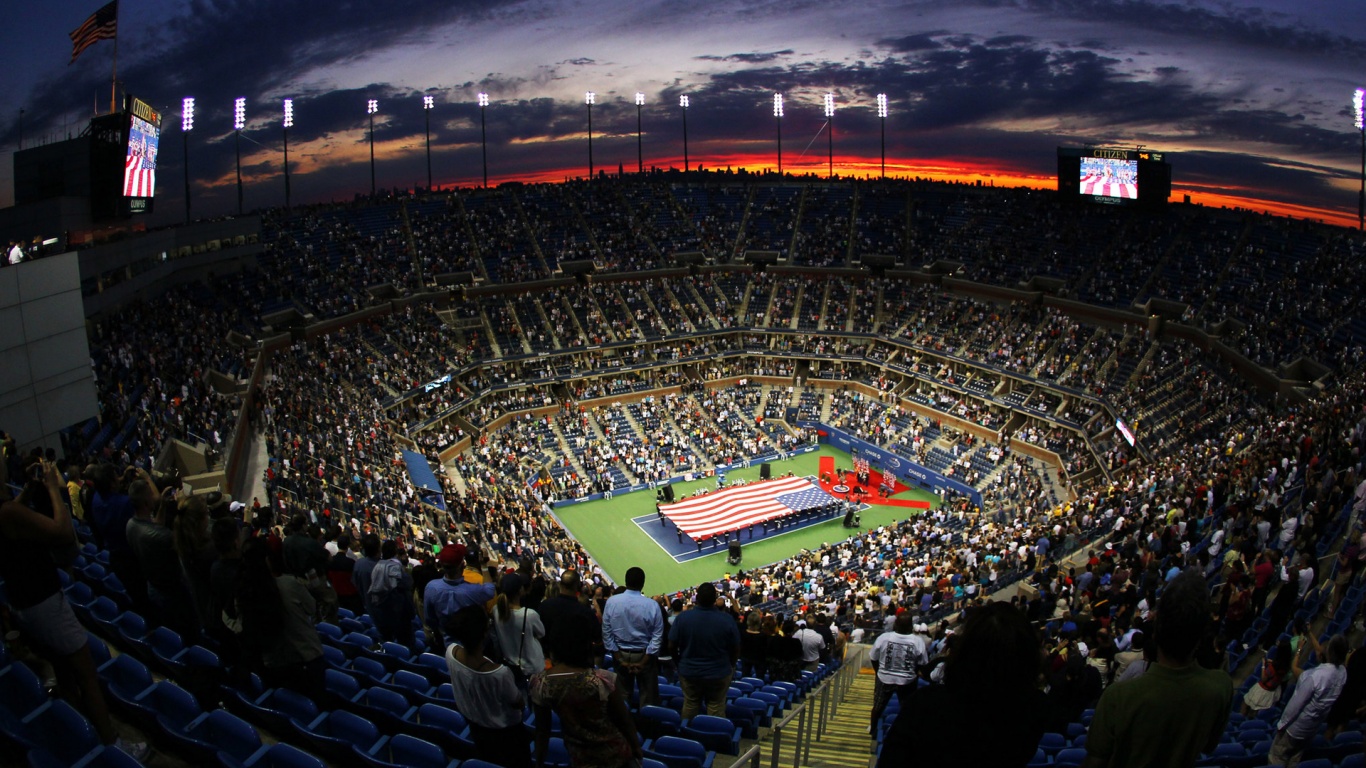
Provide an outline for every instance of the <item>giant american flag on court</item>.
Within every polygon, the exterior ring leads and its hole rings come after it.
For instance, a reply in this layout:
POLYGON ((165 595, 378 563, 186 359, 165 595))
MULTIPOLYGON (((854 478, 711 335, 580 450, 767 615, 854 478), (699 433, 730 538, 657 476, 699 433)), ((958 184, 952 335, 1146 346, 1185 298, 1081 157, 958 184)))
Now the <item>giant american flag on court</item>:
POLYGON ((70 63, 73 63, 84 50, 99 40, 115 38, 117 32, 118 0, 113 0, 93 13, 80 27, 68 34, 73 44, 73 51, 70 63))
POLYGON ((823 507, 838 500, 804 478, 780 478, 722 490, 660 507, 661 511, 685 533, 695 539, 737 529, 788 515, 792 513, 823 507))

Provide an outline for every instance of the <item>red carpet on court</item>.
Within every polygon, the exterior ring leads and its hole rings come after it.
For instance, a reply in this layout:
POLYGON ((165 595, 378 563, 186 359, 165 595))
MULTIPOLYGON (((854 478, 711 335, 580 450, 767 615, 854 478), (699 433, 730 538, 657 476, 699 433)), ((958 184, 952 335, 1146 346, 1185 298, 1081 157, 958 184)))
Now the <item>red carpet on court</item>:
MULTIPOLYGON (((847 470, 845 475, 846 483, 851 491, 856 488, 863 487, 867 492, 862 498, 863 502, 873 506, 882 506, 927 509, 931 506, 929 502, 918 500, 879 498, 877 493, 883 481, 882 472, 870 470, 869 484, 861 486, 856 481, 852 470, 847 470)), ((844 498, 844 494, 834 493, 833 488, 839 484, 834 457, 822 456, 819 461, 819 472, 818 483, 822 489, 840 498, 844 498)), ((907 491, 911 488, 892 477, 893 495, 907 491)))

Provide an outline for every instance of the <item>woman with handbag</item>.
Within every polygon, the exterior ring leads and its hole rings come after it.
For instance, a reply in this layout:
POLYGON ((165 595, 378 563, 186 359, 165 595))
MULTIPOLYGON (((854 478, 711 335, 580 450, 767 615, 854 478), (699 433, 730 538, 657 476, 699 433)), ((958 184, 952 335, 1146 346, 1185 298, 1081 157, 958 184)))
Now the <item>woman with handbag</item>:
POLYGON ((524 577, 517 573, 508 573, 501 578, 494 607, 492 635, 496 638, 502 661, 515 670, 519 687, 525 690, 527 678, 545 668, 545 658, 541 642, 545 635, 544 625, 536 611, 522 606, 521 601, 529 584, 524 577))
POLYGON ((448 619, 442 632, 456 642, 447 648, 446 660, 451 679, 454 699, 458 709, 466 717, 479 759, 507 768, 530 768, 529 737, 521 722, 524 703, 523 693, 519 690, 512 669, 488 658, 484 652, 489 623, 489 618, 481 604, 460 609, 448 619))

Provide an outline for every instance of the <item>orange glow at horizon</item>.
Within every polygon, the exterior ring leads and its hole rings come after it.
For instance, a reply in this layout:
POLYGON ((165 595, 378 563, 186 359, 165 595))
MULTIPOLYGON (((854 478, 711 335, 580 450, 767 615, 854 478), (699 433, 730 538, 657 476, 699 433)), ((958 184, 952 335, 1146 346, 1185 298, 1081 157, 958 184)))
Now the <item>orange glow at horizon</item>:
MULTIPOLYGON (((966 157, 910 158, 888 156, 886 163, 886 177, 994 187, 1056 190, 1056 176, 1018 167, 1004 166, 966 157)), ((1351 228, 1356 228, 1355 210, 1323 208, 1269 199, 1266 191, 1247 187, 1243 195, 1224 189, 1209 190, 1198 185, 1174 186, 1169 200, 1180 203, 1189 194, 1192 203, 1215 208, 1234 208, 1351 228)), ((364 141, 340 141, 335 136, 291 147, 291 175, 296 179, 324 169, 369 164, 369 144, 364 141)), ((693 170, 700 166, 711 171, 731 170, 756 175, 777 174, 777 153, 763 149, 752 152, 706 153, 690 152, 693 170)), ((497 173, 497 163, 490 163, 489 186, 510 182, 533 183, 556 183, 587 177, 586 140, 580 162, 527 172, 497 173)), ((242 158, 244 183, 266 182, 283 174, 278 153, 260 148, 242 158)), ((783 174, 796 180, 823 179, 828 175, 827 155, 813 152, 791 156, 784 152, 783 174)), ((838 178, 873 179, 881 175, 881 158, 836 156, 833 169, 838 178)), ((424 150, 409 140, 393 140, 375 143, 376 159, 382 169, 385 159, 424 150)), ((477 173, 443 178, 439 171, 434 182, 439 187, 478 187, 483 180, 477 173)), ((627 163, 609 148, 598 161, 599 170, 612 175, 619 163, 630 173, 634 173, 634 156, 627 163)), ((682 156, 649 157, 648 152, 644 162, 647 169, 682 170, 682 156)), ((236 185, 234 168, 221 177, 195 182, 209 188, 236 185)), ((439 149, 443 154, 466 147, 448 145, 439 149)), ((561 139, 522 143, 565 144, 561 139)), ((580 153, 564 152, 560 158, 573 157, 580 153)))

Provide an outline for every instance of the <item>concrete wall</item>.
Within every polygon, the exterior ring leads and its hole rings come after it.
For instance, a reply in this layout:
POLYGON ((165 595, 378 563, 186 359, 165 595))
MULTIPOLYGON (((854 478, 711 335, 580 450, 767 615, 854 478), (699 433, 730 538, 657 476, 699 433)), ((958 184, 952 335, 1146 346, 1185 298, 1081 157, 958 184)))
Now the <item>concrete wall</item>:
POLYGON ((0 346, 0 428, 12 433, 21 449, 39 446, 60 449, 59 430, 94 417, 98 411, 80 288, 77 255, 69 253, 0 269, 0 346))

